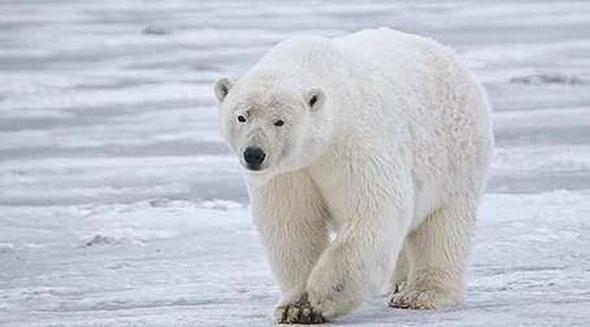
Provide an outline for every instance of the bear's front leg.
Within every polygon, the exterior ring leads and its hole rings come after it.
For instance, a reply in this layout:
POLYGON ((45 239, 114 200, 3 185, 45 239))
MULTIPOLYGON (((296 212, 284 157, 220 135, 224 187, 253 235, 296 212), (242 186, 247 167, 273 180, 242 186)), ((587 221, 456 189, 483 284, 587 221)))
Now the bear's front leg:
MULTIPOLYGON (((342 223, 336 238, 323 253, 311 273, 306 288, 311 308, 328 320, 348 313, 362 304, 368 295, 382 289, 383 285, 390 281, 395 265, 410 223, 413 208, 412 203, 413 196, 407 180, 394 178, 393 173, 385 177, 371 178, 364 176, 356 179, 348 175, 350 182, 342 185, 346 195, 341 207, 336 207, 331 212, 340 216, 335 218, 342 223), (395 185, 396 189, 390 186, 395 185)), ((368 171, 385 171, 386 167, 380 167, 380 170, 359 169, 354 171, 360 173, 368 171)))
POLYGON ((368 228, 360 227, 356 224, 350 224, 324 252, 310 275, 306 289, 309 298, 309 302, 314 311, 318 312, 327 320, 350 312, 362 304, 368 295, 381 289, 385 282, 388 282, 393 272, 396 258, 403 241, 403 233, 395 231, 405 230, 406 226, 386 227, 382 225, 368 228))
POLYGON ((299 321, 305 321, 311 323, 323 322, 323 318, 309 306, 305 292, 306 283, 312 269, 329 242, 325 221, 325 214, 323 201, 316 187, 307 174, 299 172, 282 174, 275 177, 263 185, 250 185, 249 189, 254 219, 262 240, 265 246, 272 271, 279 283, 281 291, 281 298, 275 311, 275 317, 278 323, 289 323, 299 321))

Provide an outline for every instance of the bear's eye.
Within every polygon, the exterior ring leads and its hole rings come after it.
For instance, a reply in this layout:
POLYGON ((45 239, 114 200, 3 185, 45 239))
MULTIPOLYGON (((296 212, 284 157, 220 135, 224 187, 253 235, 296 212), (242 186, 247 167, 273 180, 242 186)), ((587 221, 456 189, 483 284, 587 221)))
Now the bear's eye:
POLYGON ((315 103, 316 103, 318 99, 317 95, 312 96, 309 100, 309 106, 312 107, 313 107, 315 103))
POLYGON ((282 120, 278 120, 274 122, 274 126, 275 126, 279 127, 284 125, 284 121, 282 120))
POLYGON ((246 118, 242 115, 238 115, 239 116, 237 118, 238 122, 242 123, 246 122, 246 118))

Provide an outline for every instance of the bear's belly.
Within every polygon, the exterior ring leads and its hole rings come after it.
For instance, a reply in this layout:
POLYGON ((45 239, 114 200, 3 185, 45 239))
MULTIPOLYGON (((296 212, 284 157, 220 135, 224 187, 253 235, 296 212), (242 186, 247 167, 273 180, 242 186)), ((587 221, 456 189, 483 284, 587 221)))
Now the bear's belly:
POLYGON ((427 182, 414 180, 414 215, 409 228, 409 232, 414 230, 434 211, 439 208, 443 201, 441 197, 443 190, 437 182, 427 182))

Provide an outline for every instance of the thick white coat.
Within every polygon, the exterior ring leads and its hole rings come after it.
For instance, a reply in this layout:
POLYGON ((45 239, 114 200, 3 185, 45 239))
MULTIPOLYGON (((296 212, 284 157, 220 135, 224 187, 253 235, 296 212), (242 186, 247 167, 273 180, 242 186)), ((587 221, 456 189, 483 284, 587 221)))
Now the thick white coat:
POLYGON ((261 117, 268 117, 272 102, 286 101, 281 112, 287 117, 299 116, 286 140, 270 131, 271 125, 259 125, 257 130, 269 139, 262 141, 274 163, 262 172, 251 172, 247 175, 253 215, 283 294, 276 313, 280 321, 295 322, 307 313, 296 313, 297 302, 305 295, 314 311, 329 319, 349 312, 360 305, 367 296, 382 289, 392 278, 397 291, 391 299, 391 306, 429 309, 460 305, 464 299, 466 261, 480 197, 484 189, 493 146, 492 129, 488 105, 481 87, 452 51, 430 39, 380 27, 332 39, 320 37, 303 37, 287 40, 272 48, 256 66, 234 84, 226 80, 217 83, 222 134, 238 155, 251 140, 236 131, 234 116, 245 102, 257 106, 261 117), (305 94, 310 89, 321 90, 325 98, 319 109, 304 111, 297 100, 306 101, 305 94), (288 142, 284 161, 271 153, 288 142))

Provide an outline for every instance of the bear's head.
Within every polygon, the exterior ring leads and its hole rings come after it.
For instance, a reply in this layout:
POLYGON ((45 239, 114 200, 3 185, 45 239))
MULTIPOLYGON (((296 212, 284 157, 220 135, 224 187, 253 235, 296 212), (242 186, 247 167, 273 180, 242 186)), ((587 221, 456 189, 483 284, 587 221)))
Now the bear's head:
POLYGON ((326 140, 331 130, 328 118, 325 113, 326 97, 322 89, 314 87, 303 88, 297 83, 266 81, 261 83, 248 79, 237 81, 225 77, 217 80, 214 87, 219 106, 219 119, 221 134, 230 147, 238 157, 241 164, 251 176, 263 176, 270 177, 280 173, 298 170, 311 164, 322 152, 325 147, 326 140))

